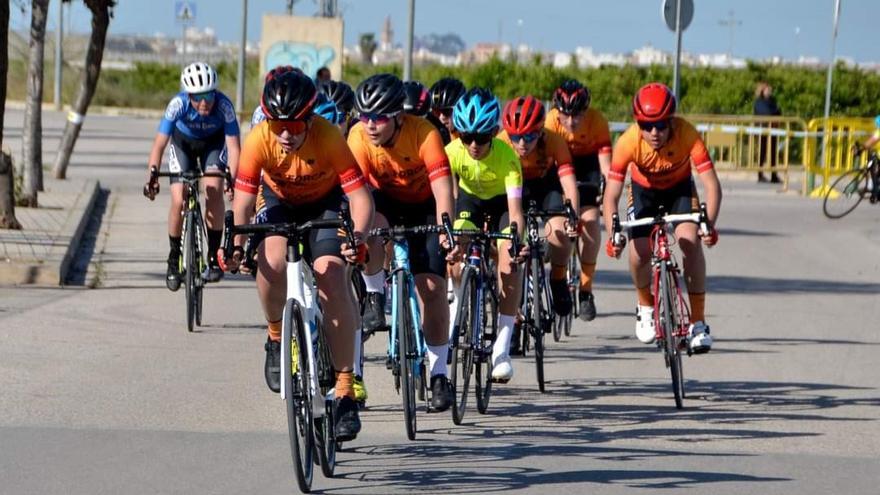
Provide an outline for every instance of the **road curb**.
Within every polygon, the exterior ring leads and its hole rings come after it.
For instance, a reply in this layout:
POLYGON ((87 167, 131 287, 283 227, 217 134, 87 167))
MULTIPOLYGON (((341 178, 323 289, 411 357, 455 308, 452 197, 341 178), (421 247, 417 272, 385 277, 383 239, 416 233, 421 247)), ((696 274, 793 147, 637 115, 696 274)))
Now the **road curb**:
POLYGON ((85 197, 82 212, 74 223, 72 235, 66 249, 58 268, 58 285, 64 285, 72 263, 78 250, 85 229, 88 224, 100 191, 100 181, 92 179, 88 179, 83 188, 83 192, 80 196, 75 207, 79 207, 85 197))

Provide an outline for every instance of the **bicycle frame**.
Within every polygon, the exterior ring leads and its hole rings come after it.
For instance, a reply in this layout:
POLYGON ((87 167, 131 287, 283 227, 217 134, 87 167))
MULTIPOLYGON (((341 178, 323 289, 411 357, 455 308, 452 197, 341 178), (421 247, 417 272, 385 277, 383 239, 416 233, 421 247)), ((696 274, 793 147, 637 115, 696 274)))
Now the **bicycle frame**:
MULTIPOLYGON (((672 275, 675 303, 678 307, 679 313, 682 317, 677 323, 677 327, 672 337, 686 338, 690 321, 690 311, 683 297, 680 280, 680 268, 672 253, 667 228, 668 224, 655 225, 650 236, 652 276, 652 291, 655 295, 654 302, 654 318, 656 337, 658 345, 662 345, 662 341, 668 337, 664 334, 663 326, 660 321, 661 285, 664 273, 660 265, 665 265, 666 271, 672 275)), ((688 356, 692 352, 688 350, 688 356)))
POLYGON ((392 282, 392 322, 388 342, 387 352, 393 362, 398 362, 402 357, 398 355, 399 346, 394 344, 399 341, 398 314, 402 309, 401 304, 408 304, 414 331, 414 340, 417 356, 414 371, 414 375, 417 379, 421 378, 422 365, 427 351, 427 346, 422 329, 420 310, 415 290, 414 278, 410 270, 408 243, 405 238, 395 236, 391 241, 393 246, 393 256, 392 269, 390 275, 392 282), (398 300, 399 289, 397 279, 394 275, 399 272, 403 272, 408 291, 408 301, 404 302, 398 300))

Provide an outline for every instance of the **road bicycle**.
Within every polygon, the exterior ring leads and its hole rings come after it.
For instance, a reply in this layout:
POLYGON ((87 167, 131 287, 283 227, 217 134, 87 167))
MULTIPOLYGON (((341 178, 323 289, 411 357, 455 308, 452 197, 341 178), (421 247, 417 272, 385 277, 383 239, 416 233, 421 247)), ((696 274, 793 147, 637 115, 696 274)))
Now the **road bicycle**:
POLYGON ((520 238, 517 225, 513 221, 508 233, 473 230, 452 230, 453 235, 467 238, 467 254, 461 276, 461 295, 451 337, 449 359, 451 380, 454 388, 453 421, 457 426, 462 423, 465 413, 471 376, 475 376, 474 393, 479 414, 486 414, 491 396, 492 349, 497 333, 497 325, 499 296, 497 286, 497 267, 491 255, 492 243, 497 240, 511 240, 509 251, 512 259, 520 252, 520 238))
POLYGON ((392 242, 393 256, 389 276, 391 280, 391 324, 388 335, 387 356, 387 365, 392 369, 395 387, 401 396, 407 437, 414 441, 417 433, 416 400, 424 401, 426 413, 430 410, 426 391, 429 378, 426 371, 426 360, 427 346, 423 331, 421 315, 413 274, 410 270, 409 251, 407 237, 443 232, 452 243, 451 226, 448 215, 443 214, 443 225, 428 225, 408 227, 397 226, 388 228, 375 228, 370 231, 370 236, 382 238, 385 243, 392 242))
POLYGON ((877 203, 880 198, 880 159, 874 151, 869 151, 867 164, 863 167, 847 171, 835 180, 825 194, 823 202, 823 213, 830 219, 839 219, 853 211, 863 199, 868 199, 871 204, 877 203))
MULTIPOLYGON (((545 393, 544 362, 544 334, 552 332, 556 319, 551 292, 544 267, 545 246, 546 240, 541 229, 541 221, 547 221, 550 217, 561 216, 566 217, 570 225, 577 225, 577 216, 572 207, 570 201, 566 200, 563 208, 543 210, 539 209, 534 201, 530 201, 526 215, 526 236, 530 254, 523 272, 523 294, 521 306, 522 320, 518 326, 521 352, 525 356, 533 347, 536 367, 536 376, 539 390, 545 393)), ((518 338, 515 332, 514 338, 518 338)))
POLYGON ((343 204, 337 218, 317 219, 302 223, 272 223, 245 225, 234 225, 233 212, 227 211, 225 219, 224 249, 228 257, 233 251, 233 236, 238 235, 269 234, 283 235, 288 239, 286 272, 287 294, 282 317, 281 356, 281 397, 286 406, 290 448, 299 488, 304 492, 310 492, 313 479, 313 465, 318 464, 326 477, 333 477, 336 461, 336 451, 342 446, 335 434, 335 373, 324 331, 323 316, 318 299, 314 275, 308 263, 304 262, 300 247, 311 231, 317 229, 342 230, 349 245, 354 245, 353 226, 347 205, 343 204))
POLYGON ((208 256, 207 235, 199 197, 199 180, 205 177, 221 177, 226 179, 227 188, 233 183, 228 171, 220 172, 201 172, 201 166, 186 172, 161 172, 155 167, 150 168, 150 183, 155 184, 160 177, 178 178, 184 186, 184 207, 182 212, 183 220, 179 267, 179 272, 183 275, 186 301, 187 325, 188 332, 193 332, 195 326, 201 326, 203 303, 203 289, 206 282, 204 276, 208 268, 208 256))
POLYGON ((690 317, 690 309, 683 295, 681 279, 681 270, 671 250, 676 241, 670 231, 677 223, 688 222, 698 223, 701 234, 709 233, 706 206, 704 202, 700 207, 700 211, 687 214, 666 214, 661 206, 657 216, 621 222, 617 213, 612 216, 613 243, 619 246, 625 245, 625 238, 622 233, 622 229, 651 225, 652 229, 649 239, 651 252, 652 293, 654 298, 654 317, 656 346, 662 350, 666 367, 670 370, 672 387, 676 407, 681 410, 685 396, 682 360, 682 352, 691 355, 687 340, 690 317))

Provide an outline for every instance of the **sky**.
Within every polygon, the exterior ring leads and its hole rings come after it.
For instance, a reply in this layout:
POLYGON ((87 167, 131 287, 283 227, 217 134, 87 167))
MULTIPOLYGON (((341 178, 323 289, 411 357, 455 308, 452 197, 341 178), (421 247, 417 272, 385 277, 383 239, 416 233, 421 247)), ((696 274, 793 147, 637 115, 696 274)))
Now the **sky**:
MULTIPOLYGON (((416 0, 415 35, 456 32, 469 46, 479 42, 525 43, 538 50, 572 52, 576 46, 591 46, 596 53, 625 53, 649 44, 672 53, 675 48, 675 38, 662 19, 662 0, 416 0)), ((791 60, 802 55, 826 61, 830 58, 834 0, 693 0, 695 7, 694 20, 683 35, 683 50, 694 53, 727 53, 731 45, 731 30, 719 23, 734 15, 733 52, 735 57, 760 58, 781 56, 791 60)), ((847 57, 859 62, 880 61, 876 27, 880 14, 880 0, 841 0, 841 17, 836 49, 837 57, 847 57)), ((391 15, 395 42, 404 44, 409 0, 339 0, 345 23, 345 45, 354 45, 360 33, 380 32, 385 16, 391 15)), ((119 0, 110 29, 111 34, 153 34, 159 32, 178 38, 181 28, 174 16, 176 0, 119 0)), ((234 41, 240 39, 242 0, 188 0, 196 5, 195 27, 213 27, 221 40, 234 41)), ((248 39, 258 40, 262 14, 284 14, 287 0, 248 0, 248 39)), ((75 2, 65 27, 78 32, 89 31, 90 15, 81 2, 75 2)), ((317 7, 315 0, 299 0, 294 8, 297 15, 313 15, 317 7)), ((13 8, 10 21, 12 29, 23 29, 29 24, 29 17, 13 8)), ((51 1, 48 25, 51 31, 57 23, 56 3, 51 1)))

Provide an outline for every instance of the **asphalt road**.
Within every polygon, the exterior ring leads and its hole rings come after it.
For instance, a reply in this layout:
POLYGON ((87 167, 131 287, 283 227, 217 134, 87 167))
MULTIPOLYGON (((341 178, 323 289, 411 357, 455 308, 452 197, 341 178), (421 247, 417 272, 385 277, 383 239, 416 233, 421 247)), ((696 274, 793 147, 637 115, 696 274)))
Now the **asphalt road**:
MULTIPOLYGON (((407 441, 399 401, 384 365, 382 338, 368 341, 366 378, 370 395, 362 434, 339 454, 336 478, 326 479, 316 472, 316 493, 637 493, 654 488, 670 493, 876 494, 880 485, 880 369, 877 365, 880 348, 880 206, 863 205, 847 218, 833 222, 822 217, 819 203, 746 182, 726 181, 719 245, 707 253, 710 274, 707 309, 716 343, 711 354, 685 359, 686 408, 676 411, 660 352, 634 339, 634 296, 624 262, 600 258, 596 295, 600 316, 592 323, 577 323, 571 337, 547 348, 547 394, 538 393, 531 361, 514 360, 516 375, 508 385, 496 387, 487 416, 469 409, 463 426, 453 426, 449 413, 419 416, 419 440, 407 441)), ((16 494, 295 493, 297 489, 289 452, 283 402, 265 388, 262 375, 264 328, 253 283, 237 276, 207 288, 205 326, 191 335, 185 331, 183 294, 166 291, 163 284, 167 190, 152 204, 140 196, 155 120, 89 116, 70 173, 99 178, 107 190, 91 233, 92 248, 81 254, 83 280, 97 286, 54 289, 0 288, 0 493, 16 494)), ((45 114, 47 164, 51 162, 62 124, 60 114, 45 114)), ((7 112, 6 142, 14 147, 21 123, 21 112, 7 112)))

